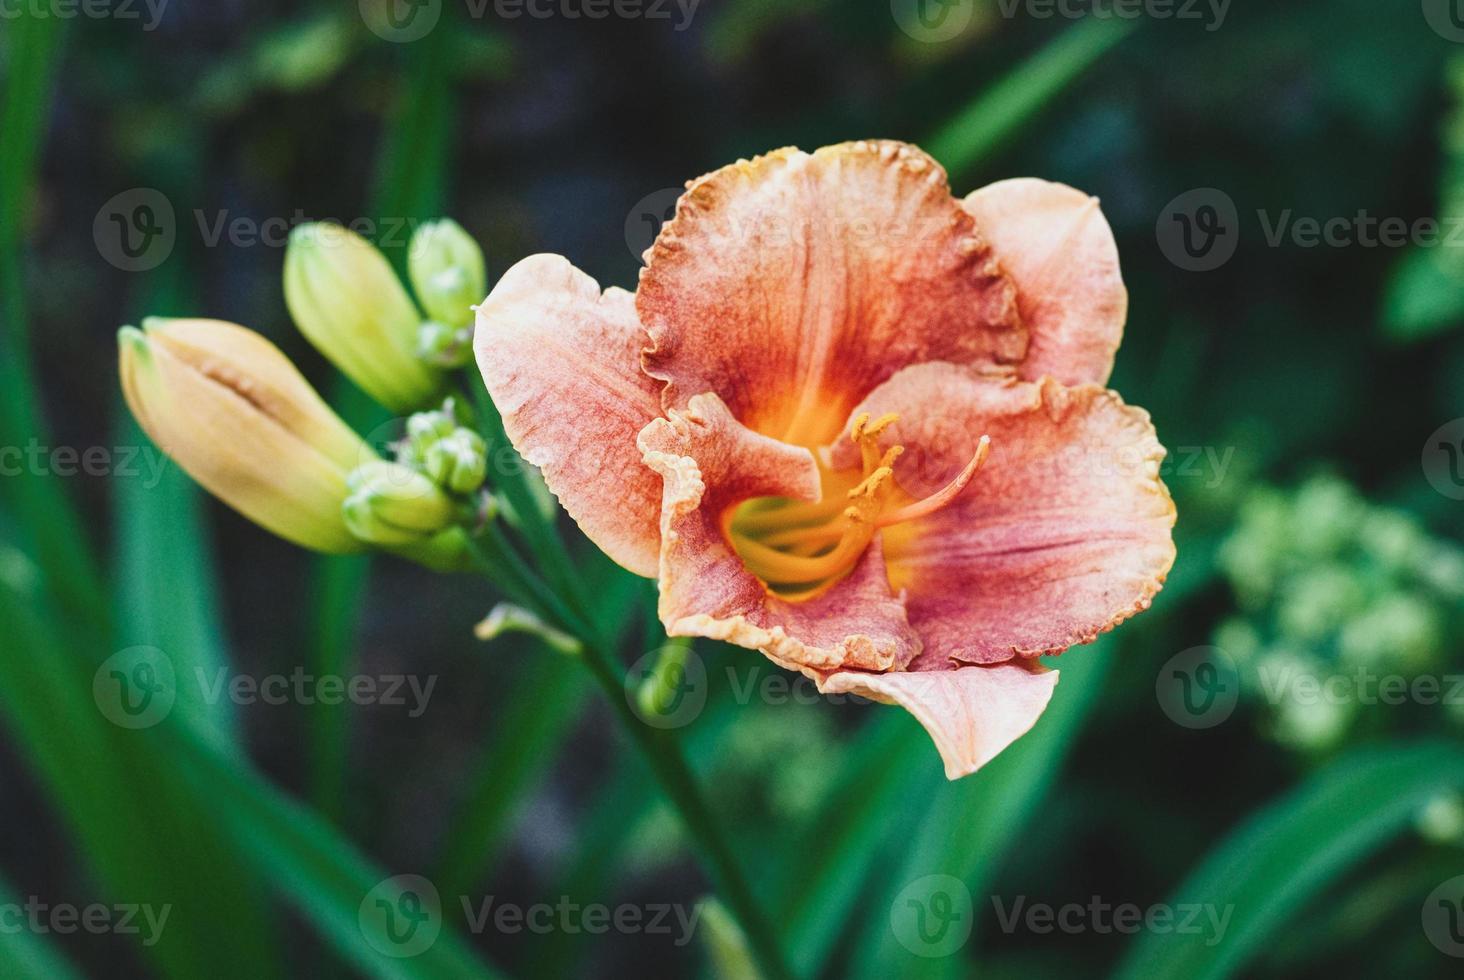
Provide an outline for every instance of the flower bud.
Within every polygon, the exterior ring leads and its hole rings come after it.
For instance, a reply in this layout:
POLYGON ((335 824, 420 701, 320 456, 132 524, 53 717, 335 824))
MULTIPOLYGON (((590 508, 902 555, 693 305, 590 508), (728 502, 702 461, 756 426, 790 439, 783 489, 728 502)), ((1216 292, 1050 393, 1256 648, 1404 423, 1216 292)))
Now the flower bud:
POLYGON ((452 327, 434 320, 423 321, 419 329, 417 352, 418 357, 427 363, 447 369, 463 367, 473 359, 472 327, 452 327))
POLYGON ((421 225, 413 235, 408 258, 409 274, 414 290, 430 318, 450 328, 467 327, 473 320, 472 306, 482 301, 487 292, 484 256, 478 244, 451 218, 421 225))
POLYGON ((478 489, 483 483, 486 473, 486 445, 480 436, 468 429, 460 428, 450 435, 434 443, 426 452, 424 466, 427 474, 440 485, 457 494, 466 495, 478 489))
POLYGON ((430 479, 420 472, 404 465, 377 460, 360 467, 350 474, 348 482, 350 493, 342 507, 345 523, 353 534, 365 541, 387 547, 403 546, 429 538, 453 523, 457 515, 457 509, 452 500, 430 479))
POLYGON ((376 458, 374 452, 330 409, 281 351, 260 335, 235 324, 214 320, 149 318, 140 329, 124 326, 119 332, 119 369, 125 400, 144 431, 195 480, 234 509, 274 533, 307 548, 334 553, 361 551, 362 546, 343 521, 341 507, 349 492, 346 479, 353 468, 376 458))
POLYGON ((422 317, 384 256, 362 237, 341 226, 327 223, 299 225, 291 234, 285 260, 284 287, 287 305, 297 326, 312 344, 374 399, 396 412, 407 412, 435 400, 445 384, 445 374, 417 357, 417 336, 422 317))
POLYGON ((406 438, 399 448, 398 461, 405 464, 419 467, 424 465, 427 453, 433 445, 457 431, 459 424, 452 399, 448 399, 441 409, 415 413, 408 418, 406 425, 406 438))

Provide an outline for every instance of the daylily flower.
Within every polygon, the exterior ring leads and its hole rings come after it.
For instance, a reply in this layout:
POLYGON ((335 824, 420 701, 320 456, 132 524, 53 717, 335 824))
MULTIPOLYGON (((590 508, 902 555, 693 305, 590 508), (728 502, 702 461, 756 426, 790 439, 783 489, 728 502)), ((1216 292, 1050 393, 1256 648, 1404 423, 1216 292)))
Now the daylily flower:
POLYGON ((534 255, 511 267, 480 307, 475 344, 481 370, 513 442, 591 539, 626 569, 659 580, 659 614, 668 633, 728 640, 806 674, 826 693, 850 693, 905 706, 929 730, 951 779, 974 772, 1032 726, 1047 704, 1058 676, 1035 659, 1088 641, 1150 604, 1173 561, 1174 506, 1157 472, 1163 453, 1147 414, 1105 389, 1128 304, 1113 238, 1096 200, 1069 187, 1030 178, 998 182, 956 201, 938 164, 912 145, 880 141, 840 144, 810 154, 787 148, 692 180, 646 257, 637 293, 606 289, 558 255, 534 255))

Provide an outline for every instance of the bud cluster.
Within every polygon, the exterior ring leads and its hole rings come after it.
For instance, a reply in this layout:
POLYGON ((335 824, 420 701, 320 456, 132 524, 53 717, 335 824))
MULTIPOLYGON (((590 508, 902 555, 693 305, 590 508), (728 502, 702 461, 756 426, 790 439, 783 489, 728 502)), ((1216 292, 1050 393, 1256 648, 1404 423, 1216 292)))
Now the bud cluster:
POLYGON ((496 514, 496 502, 483 490, 487 447, 453 399, 442 400, 451 373, 471 356, 472 306, 486 291, 483 253, 458 224, 446 219, 423 225, 413 237, 407 264, 415 301, 380 250, 339 224, 304 224, 293 232, 285 260, 284 289, 287 306, 302 335, 379 404, 411 417, 392 459, 383 459, 329 408, 282 351, 256 332, 224 321, 150 319, 119 331, 119 367, 126 400, 142 428, 195 479, 229 505, 274 533, 313 550, 338 554, 378 547, 439 570, 459 570, 471 565, 468 534, 496 514))
POLYGON ((469 427, 454 398, 447 398, 439 409, 415 413, 407 420, 405 436, 394 445, 395 461, 372 461, 354 470, 348 482, 352 491, 342 507, 346 523, 356 537, 380 545, 401 544, 431 536, 449 526, 469 524, 491 512, 492 500, 479 493, 485 480, 487 455, 485 440, 469 427))
POLYGON ((408 252, 409 279, 419 302, 415 302, 383 254, 358 234, 333 223, 310 223, 294 229, 286 255, 284 281, 286 302, 297 326, 312 344, 379 403, 400 412, 417 409, 439 397, 447 383, 447 372, 465 365, 471 357, 473 306, 486 292, 485 262, 480 248, 455 221, 444 219, 422 225, 414 234, 408 252))

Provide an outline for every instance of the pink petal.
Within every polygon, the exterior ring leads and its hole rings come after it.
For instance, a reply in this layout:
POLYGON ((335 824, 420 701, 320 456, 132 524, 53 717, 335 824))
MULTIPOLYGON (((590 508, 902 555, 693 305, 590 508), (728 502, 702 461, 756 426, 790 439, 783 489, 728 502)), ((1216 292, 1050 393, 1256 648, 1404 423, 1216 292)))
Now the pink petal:
POLYGON ((709 394, 692 398, 686 410, 651 422, 638 439, 647 465, 665 478, 661 523, 660 616, 669 634, 711 637, 763 652, 781 663, 831 669, 848 665, 880 670, 905 665, 918 650, 918 642, 907 620, 901 599, 891 594, 877 538, 851 574, 814 599, 791 603, 772 596, 730 547, 722 525, 730 508, 752 497, 779 496, 816 501, 821 493, 818 469, 810 452, 753 432, 735 420, 721 399, 709 394))
POLYGON ((884 530, 891 584, 907 590, 908 615, 926 645, 919 664, 998 663, 1013 657, 1057 652, 1092 639, 1150 604, 1173 562, 1175 508, 1157 470, 1164 454, 1145 411, 1125 405, 1115 393, 1093 385, 1067 388, 1048 378, 1036 383, 983 375, 955 365, 931 363, 906 369, 875 391, 856 411, 899 412, 901 417, 881 435, 881 442, 906 446, 894 470, 901 487, 917 499, 939 489, 966 465, 982 435, 991 436, 989 457, 970 485, 951 505, 925 518, 884 530))
POLYGON ((812 154, 789 148, 723 168, 692 182, 648 254, 637 297, 638 310, 654 344, 644 359, 648 373, 667 382, 664 405, 682 409, 697 393, 716 392, 740 421, 757 431, 797 445, 816 446, 836 437, 851 406, 903 366, 937 358, 967 364, 1014 363, 1028 347, 1016 310, 1013 289, 969 215, 951 195, 942 168, 917 148, 888 140, 827 146, 812 154))
POLYGON ((1058 679, 1058 672, 1014 664, 996 666, 874 674, 856 671, 839 671, 824 678, 819 685, 824 694, 850 693, 905 707, 928 731, 944 762, 946 776, 952 780, 968 775, 985 765, 1034 725, 1048 704, 1058 679))
POLYGON ((1048 375, 1068 385, 1107 382, 1122 335, 1127 309, 1127 293, 1121 277, 1116 243, 1096 199, 1065 185, 1032 178, 1002 180, 970 194, 962 204, 976 219, 979 231, 990 242, 1001 265, 1017 286, 1019 310, 1030 335, 1030 348, 1018 371, 1027 381, 1048 375))
POLYGON ((634 441, 638 432, 660 413, 660 385, 641 372, 638 358, 647 338, 637 319, 633 295, 615 287, 605 290, 561 256, 544 254, 527 257, 508 270, 478 310, 475 343, 478 364, 513 445, 528 462, 541 468, 547 484, 590 539, 626 569, 648 577, 656 575, 659 540, 657 521, 661 491, 659 478, 644 466, 634 441))

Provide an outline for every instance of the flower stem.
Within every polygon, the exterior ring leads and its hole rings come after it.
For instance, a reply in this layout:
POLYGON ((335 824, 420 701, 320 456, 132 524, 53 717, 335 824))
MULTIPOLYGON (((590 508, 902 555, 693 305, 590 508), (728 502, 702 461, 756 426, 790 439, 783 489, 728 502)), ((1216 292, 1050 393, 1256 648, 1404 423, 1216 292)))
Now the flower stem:
POLYGON ((765 980, 788 980, 792 977, 771 924, 758 903, 673 734, 647 725, 636 716, 627 697, 623 668, 608 654, 596 627, 578 615, 534 574, 496 526, 490 526, 473 544, 481 568, 517 600, 531 607, 583 641, 582 659, 601 688, 618 721, 647 762, 697 846, 713 883, 744 929, 765 980))

